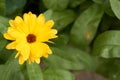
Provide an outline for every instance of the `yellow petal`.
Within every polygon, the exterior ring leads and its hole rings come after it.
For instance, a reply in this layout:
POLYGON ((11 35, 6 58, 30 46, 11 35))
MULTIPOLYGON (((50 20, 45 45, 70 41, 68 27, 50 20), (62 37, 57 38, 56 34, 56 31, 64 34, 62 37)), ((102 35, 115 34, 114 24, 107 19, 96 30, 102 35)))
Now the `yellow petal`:
POLYGON ((24 28, 23 23, 22 17, 21 19, 18 15, 15 19, 16 20, 10 20, 9 22, 10 26, 20 32, 24 32, 23 26, 24 28))
POLYGON ((9 20, 9 22, 10 26, 15 28, 14 21, 15 20, 9 20))
MULTIPOLYGON (((19 23, 23 22, 23 20, 20 16, 16 16, 15 21, 15 22, 19 23)), ((17 26, 16 25, 16 27, 17 27, 17 26)))
POLYGON ((49 43, 55 44, 53 41, 45 41, 49 43))
POLYGON ((14 25, 18 31, 28 34, 28 29, 27 31, 25 27, 27 26, 25 25, 23 19, 21 17, 17 16, 14 21, 14 25))
POLYGON ((31 54, 30 52, 29 58, 29 62, 34 62, 34 58, 31 54))
POLYGON ((39 58, 45 54, 47 53, 48 54, 52 53, 52 52, 48 45, 47 45, 43 43, 39 43, 35 42, 37 43, 31 44, 31 55, 35 58, 39 58))
POLYGON ((40 59, 38 58, 39 59, 35 59, 35 61, 38 65, 40 63, 40 59))
POLYGON ((50 35, 50 38, 57 38, 56 33, 57 35, 57 30, 55 29, 51 29, 53 30, 50 30, 48 35, 50 35))
MULTIPOLYGON (((45 18, 43 14, 40 14, 37 19, 37 22, 41 24, 41 25, 44 24, 45 22, 45 18)), ((39 26, 41 27, 43 26, 39 26)))
POLYGON ((7 33, 6 33, 2 36, 5 36, 3 37, 9 40, 15 40, 15 38, 14 38, 7 33))
POLYGON ((20 53, 23 57, 25 61, 26 60, 29 58, 30 51, 30 47, 28 43, 20 42, 22 43, 19 43, 16 47, 17 51, 20 51, 20 53))
POLYGON ((16 29, 11 27, 9 27, 8 30, 8 34, 12 37, 16 39, 19 38, 19 39, 27 36, 25 34, 20 32, 16 29))
POLYGON ((53 29, 52 30, 45 32, 47 33, 39 34, 37 36, 36 41, 41 42, 48 42, 50 40, 48 39, 57 38, 56 34, 57 32, 57 30, 53 29), (44 36, 43 37, 43 35, 44 35, 44 36))
POLYGON ((16 59, 20 54, 19 51, 15 56, 16 59))
POLYGON ((45 18, 43 14, 40 14, 37 19, 35 28, 33 33, 36 34, 42 33, 44 30, 43 26, 44 28, 45 18))
POLYGON ((14 42, 9 43, 6 47, 8 49, 15 49, 17 44, 15 40, 14 42))
POLYGON ((45 51, 44 52, 43 54, 47 54, 45 53, 50 54, 52 54, 52 52, 48 45, 44 43, 40 43, 39 47, 40 46, 41 46, 41 50, 45 51))
POLYGON ((32 63, 31 62, 29 58, 28 60, 28 64, 32 63))
POLYGON ((44 26, 48 28, 52 28, 54 24, 54 21, 52 20, 50 20, 46 22, 44 26))
POLYGON ((48 54, 44 54, 43 57, 48 58, 48 54))
POLYGON ((38 58, 42 56, 43 50, 41 50, 41 46, 40 43, 35 42, 35 43, 30 44, 31 54, 30 52, 31 57, 38 58))
POLYGON ((19 64, 23 64, 25 60, 24 60, 23 56, 20 56, 19 59, 19 64))
POLYGON ((23 16, 24 24, 24 30, 28 33, 30 33, 30 28, 29 30, 30 24, 29 20, 30 20, 29 16, 26 12, 23 16))
POLYGON ((29 16, 30 18, 29 23, 30 21, 29 25, 30 23, 29 30, 30 28, 30 33, 33 33, 34 29, 36 26, 37 19, 36 15, 29 12, 29 16))
POLYGON ((29 21, 30 17, 29 19, 29 14, 25 13, 23 16, 23 19, 26 24, 29 30, 29 21))

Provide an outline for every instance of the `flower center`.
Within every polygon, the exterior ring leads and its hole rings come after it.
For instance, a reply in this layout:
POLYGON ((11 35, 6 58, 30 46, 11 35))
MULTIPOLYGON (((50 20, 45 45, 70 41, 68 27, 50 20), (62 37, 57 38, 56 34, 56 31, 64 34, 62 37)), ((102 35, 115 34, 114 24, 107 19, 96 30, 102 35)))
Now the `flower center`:
POLYGON ((36 36, 33 34, 29 34, 27 37, 27 41, 28 43, 32 43, 36 41, 36 36))

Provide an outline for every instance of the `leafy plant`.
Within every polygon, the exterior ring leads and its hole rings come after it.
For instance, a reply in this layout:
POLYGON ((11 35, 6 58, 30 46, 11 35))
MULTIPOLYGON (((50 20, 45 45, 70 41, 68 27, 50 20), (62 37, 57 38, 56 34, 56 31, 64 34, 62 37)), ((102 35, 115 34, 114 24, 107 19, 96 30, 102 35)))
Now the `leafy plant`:
POLYGON ((120 36, 119 38, 120 32, 120 0, 0 0, 0 80, 75 80, 75 77, 72 71, 80 71, 82 70, 91 71, 104 77, 109 80, 119 80, 120 78, 120 73, 119 69, 120 65, 119 66, 120 60, 120 36), (40 64, 33 63, 29 64, 27 62, 22 65, 18 65, 18 59, 14 58, 16 51, 14 50, 8 50, 7 51, 6 46, 10 41, 5 39, 3 36, 4 33, 7 32, 7 28, 11 25, 9 25, 9 20, 13 19, 17 16, 21 16, 21 18, 24 13, 30 12, 30 11, 38 15, 41 13, 45 14, 46 20, 52 19, 55 23, 54 28, 58 30, 58 38, 52 40, 54 43, 51 44, 47 43, 51 48, 53 52, 53 54, 49 55, 48 58, 42 58, 40 64))

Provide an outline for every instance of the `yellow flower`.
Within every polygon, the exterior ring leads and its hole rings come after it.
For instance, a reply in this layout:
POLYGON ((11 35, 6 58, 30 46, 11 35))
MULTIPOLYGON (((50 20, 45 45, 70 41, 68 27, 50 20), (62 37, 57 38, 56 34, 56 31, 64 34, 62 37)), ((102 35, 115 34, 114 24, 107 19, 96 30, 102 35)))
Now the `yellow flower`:
POLYGON ((56 29, 52 29, 53 25, 54 25, 54 21, 52 20, 45 21, 45 18, 43 14, 41 14, 37 17, 36 15, 31 13, 30 11, 28 14, 26 12, 23 16, 23 20, 21 17, 18 16, 14 19, 16 20, 11 20, 9 21, 10 27, 8 27, 8 31, 4 34, 4 37, 9 40, 10 40, 14 41, 12 42, 5 47, 8 49, 16 49, 18 51, 15 57, 15 58, 19 56, 19 64, 23 64, 27 59, 29 63, 36 61, 34 62, 39 63, 40 63, 40 59, 41 57, 45 57, 47 58, 49 54, 53 53, 52 52, 48 45, 43 42, 50 42, 49 39, 56 38, 57 31, 56 29))

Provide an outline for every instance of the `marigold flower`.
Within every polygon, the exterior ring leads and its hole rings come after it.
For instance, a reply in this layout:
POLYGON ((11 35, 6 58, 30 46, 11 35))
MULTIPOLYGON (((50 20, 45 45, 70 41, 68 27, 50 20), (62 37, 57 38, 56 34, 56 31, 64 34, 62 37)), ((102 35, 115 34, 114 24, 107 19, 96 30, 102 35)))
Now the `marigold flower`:
POLYGON ((50 42, 49 40, 53 38, 56 38, 57 37, 56 33, 57 35, 57 31, 56 29, 52 29, 53 25, 54 25, 54 21, 52 20, 48 20, 46 23, 45 18, 43 14, 41 14, 37 17, 36 15, 31 13, 30 11, 29 13, 25 13, 23 16, 23 20, 21 17, 18 16, 14 19, 16 20, 11 20, 9 21, 10 27, 8 27, 8 31, 4 34, 4 37, 9 40, 10 40, 14 41, 12 42, 5 47, 8 49, 16 49, 18 51, 15 57, 15 58, 19 56, 19 64, 23 64, 27 59, 29 63, 33 62, 40 63, 40 59, 41 57, 45 57, 47 58, 49 54, 52 54, 52 52, 48 45, 45 43, 43 42, 50 42))

